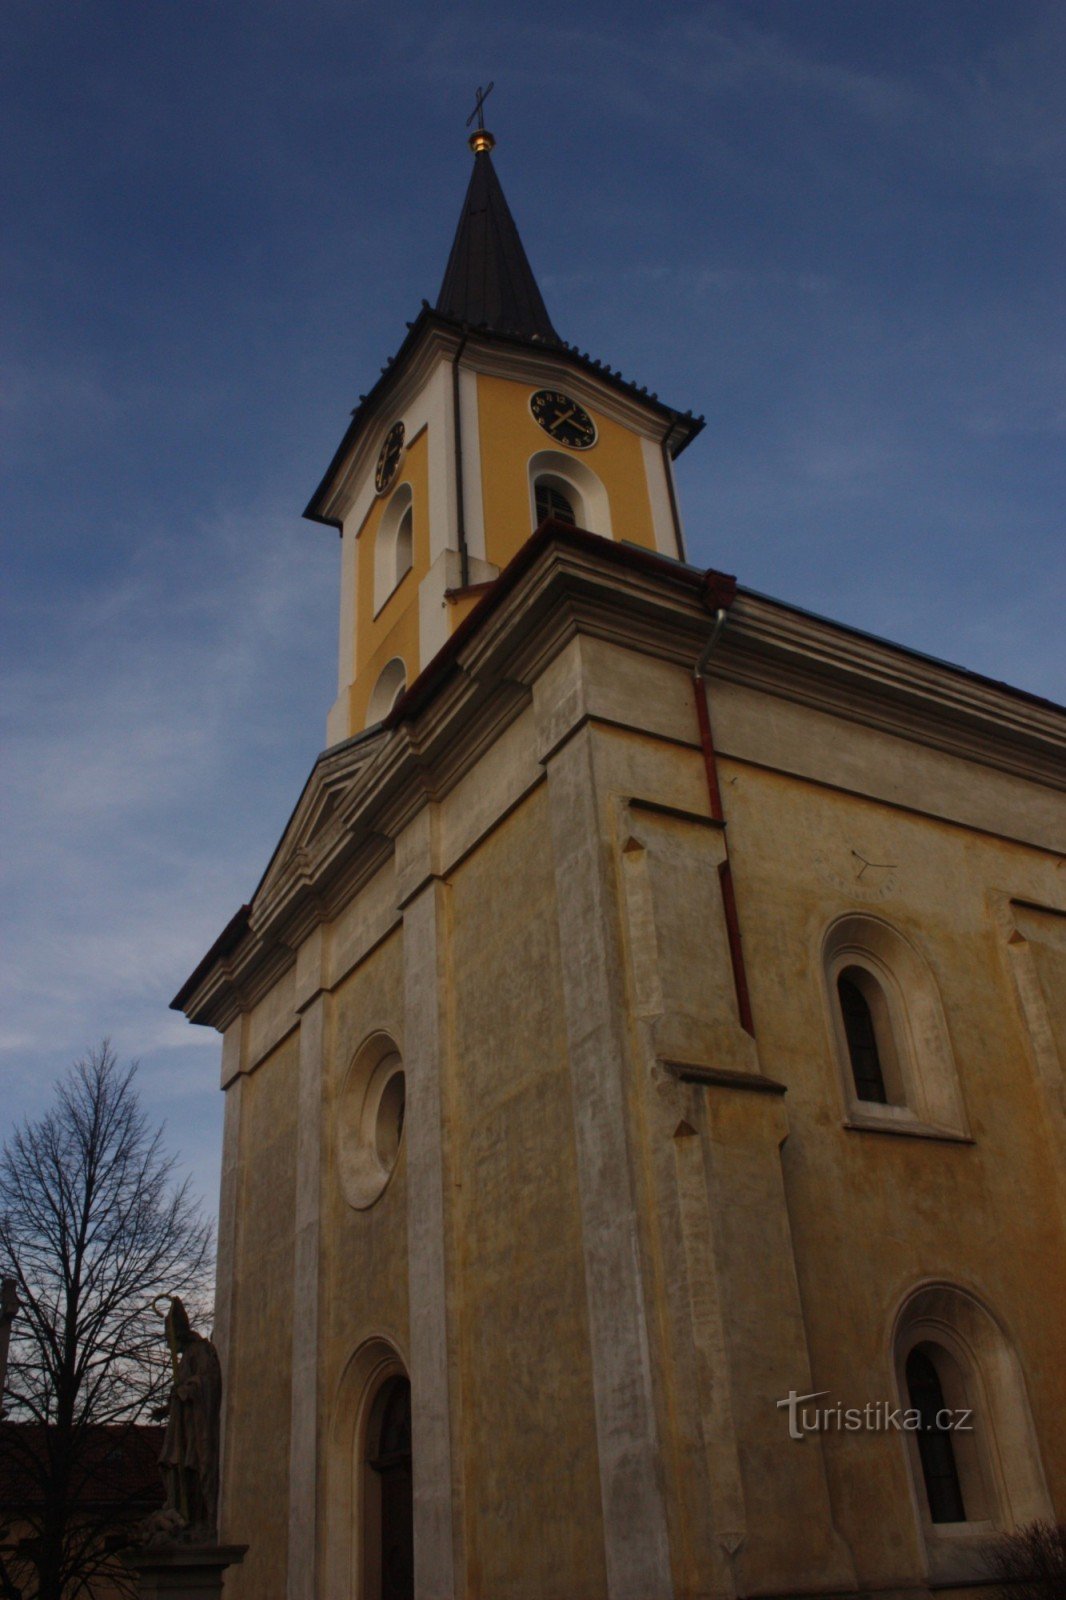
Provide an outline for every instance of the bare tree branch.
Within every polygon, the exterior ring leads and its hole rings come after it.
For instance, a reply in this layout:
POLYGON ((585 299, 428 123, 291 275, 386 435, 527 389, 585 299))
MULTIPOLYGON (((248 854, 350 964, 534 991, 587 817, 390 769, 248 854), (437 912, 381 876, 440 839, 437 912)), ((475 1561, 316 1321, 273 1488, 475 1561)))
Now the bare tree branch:
MULTIPOLYGON (((56 1087, 54 1104, 42 1118, 16 1129, 0 1154, 0 1270, 16 1282, 20 1308, 12 1329, 0 1440, 0 1476, 6 1486, 19 1485, 19 1542, 3 1537, 0 1584, 8 1594, 19 1590, 24 1600, 68 1600, 114 1587, 118 1575, 109 1537, 142 1506, 155 1485, 116 1475, 109 1495, 101 1495, 110 1455, 120 1454, 168 1391, 170 1375, 155 1298, 176 1294, 202 1309, 206 1298, 212 1239, 186 1184, 174 1182, 174 1161, 164 1151, 162 1130, 150 1126, 136 1094, 136 1065, 121 1067, 108 1041, 75 1065, 56 1087)), ((3 1521, 14 1527, 13 1511, 5 1506, 3 1521)))

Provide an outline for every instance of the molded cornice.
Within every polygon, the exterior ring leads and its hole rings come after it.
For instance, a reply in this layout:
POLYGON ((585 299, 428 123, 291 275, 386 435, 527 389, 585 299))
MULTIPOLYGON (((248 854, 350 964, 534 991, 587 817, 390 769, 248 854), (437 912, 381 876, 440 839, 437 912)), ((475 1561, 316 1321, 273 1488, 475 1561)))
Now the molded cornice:
POLYGON ((728 607, 729 619, 711 660, 711 680, 738 683, 1054 788, 1066 789, 1066 714, 1057 706, 736 587, 732 579, 550 522, 531 539, 381 725, 320 756, 255 895, 196 969, 172 1004, 194 1020, 223 1028, 270 989, 316 923, 333 917, 388 859, 397 836, 429 801, 441 800, 530 701, 533 681, 578 633, 692 669, 704 646, 715 610, 728 607))
POLYGON ((397 356, 388 362, 377 382, 354 410, 348 428, 304 514, 308 519, 338 527, 353 486, 377 452, 386 427, 407 408, 440 359, 453 360, 461 348, 462 364, 487 373, 524 380, 563 381, 581 386, 581 397, 610 417, 665 445, 675 458, 705 425, 702 418, 674 410, 609 367, 564 342, 548 344, 464 326, 426 307, 411 325, 397 356))

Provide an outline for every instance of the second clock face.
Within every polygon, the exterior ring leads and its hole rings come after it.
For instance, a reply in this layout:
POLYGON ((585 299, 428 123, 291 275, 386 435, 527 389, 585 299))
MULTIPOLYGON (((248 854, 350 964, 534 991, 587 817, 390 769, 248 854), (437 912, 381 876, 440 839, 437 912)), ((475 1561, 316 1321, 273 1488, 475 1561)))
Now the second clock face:
POLYGON ((594 422, 586 410, 577 402, 562 392, 539 389, 530 398, 531 413, 542 429, 554 439, 573 449, 588 449, 596 443, 597 435, 594 422))
POLYGON ((378 459, 375 476, 375 486, 378 494, 385 492, 392 482, 398 469, 403 450, 405 434, 404 423, 398 420, 390 428, 383 443, 378 459))

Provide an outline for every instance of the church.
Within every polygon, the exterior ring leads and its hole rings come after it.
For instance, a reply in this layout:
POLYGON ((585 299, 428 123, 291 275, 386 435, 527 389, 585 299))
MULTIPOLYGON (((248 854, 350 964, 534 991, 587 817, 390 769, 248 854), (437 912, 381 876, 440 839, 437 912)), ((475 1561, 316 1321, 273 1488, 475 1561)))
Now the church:
POLYGON ((652 1600, 968 1594, 986 1579, 989 1546, 1036 1520, 1066 1521, 1066 1279, 1066 716, 1050 703, 755 593, 729 573, 688 563, 673 464, 702 425, 560 338, 542 297, 479 126, 472 135, 473 169, 443 281, 357 409, 305 513, 341 537, 338 678, 325 744, 259 885, 190 976, 173 1005, 221 1034, 225 1113, 215 1333, 224 1368, 221 1538, 250 1547, 226 1580, 230 1600, 652 1600))

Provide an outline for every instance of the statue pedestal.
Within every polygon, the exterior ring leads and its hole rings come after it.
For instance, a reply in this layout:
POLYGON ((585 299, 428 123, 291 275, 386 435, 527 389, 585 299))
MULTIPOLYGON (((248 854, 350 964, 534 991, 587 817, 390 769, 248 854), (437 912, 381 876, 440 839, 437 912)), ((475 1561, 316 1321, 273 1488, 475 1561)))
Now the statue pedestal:
POLYGON ((136 1575, 140 1600, 163 1600, 217 1600, 222 1592, 224 1572, 229 1565, 241 1563, 248 1545, 198 1545, 174 1543, 125 1554, 125 1560, 136 1575))

